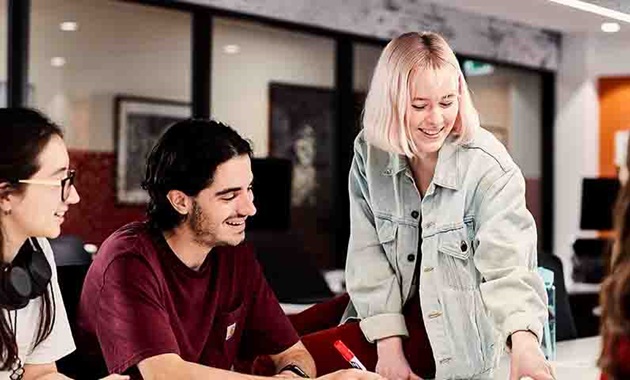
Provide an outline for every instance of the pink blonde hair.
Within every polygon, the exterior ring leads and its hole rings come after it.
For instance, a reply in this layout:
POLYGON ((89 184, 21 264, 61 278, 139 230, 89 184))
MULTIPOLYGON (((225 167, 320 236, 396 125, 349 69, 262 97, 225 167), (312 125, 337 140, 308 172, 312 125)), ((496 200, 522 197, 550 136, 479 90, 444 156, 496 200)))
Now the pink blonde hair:
POLYGON ((468 87, 456 56, 445 40, 439 34, 431 32, 412 32, 403 34, 389 42, 382 52, 375 69, 365 103, 362 122, 366 139, 369 143, 387 151, 412 157, 417 150, 413 141, 406 119, 407 108, 410 103, 409 85, 414 73, 429 70, 436 70, 451 66, 456 70, 458 77, 459 105, 458 114, 451 135, 456 136, 456 141, 460 143, 470 141, 479 126, 479 115, 473 104, 468 87))

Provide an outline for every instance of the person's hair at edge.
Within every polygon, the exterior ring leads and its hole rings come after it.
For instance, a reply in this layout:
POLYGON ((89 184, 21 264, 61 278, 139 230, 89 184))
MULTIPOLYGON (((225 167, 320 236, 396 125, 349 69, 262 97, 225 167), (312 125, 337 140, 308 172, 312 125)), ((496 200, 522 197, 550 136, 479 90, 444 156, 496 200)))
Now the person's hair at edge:
MULTIPOLYGON (((24 108, 0 108, 0 133, 3 137, 3 146, 0 150, 0 185, 0 196, 4 197, 9 194, 23 194, 26 185, 20 184, 18 180, 31 178, 40 168, 39 155, 53 136, 63 137, 62 129, 45 116, 36 110, 24 108)), ((11 367, 13 358, 17 357, 18 351, 15 334, 6 317, 0 316, 0 370, 7 370, 11 367)), ((55 304, 49 287, 43 295, 40 311, 39 323, 36 336, 35 347, 50 335, 54 324, 55 304)), ((0 250, 6 236, 0 219, 0 250)), ((6 252, 0 252, 4 258, 6 252)))
MULTIPOLYGON (((618 346, 622 338, 630 339, 630 181, 626 181, 620 190, 613 213, 615 237, 610 262, 610 275, 603 281, 600 293, 600 303, 602 310, 600 331, 603 339, 602 348, 598 364, 611 379, 620 379, 628 375, 628 365, 622 366, 617 357, 618 346)), ((630 138, 627 145, 626 168, 630 170, 630 138)))
POLYGON ((459 106, 458 115, 451 134, 456 136, 456 141, 462 143, 470 141, 479 125, 479 116, 473 104, 468 87, 456 56, 442 36, 432 32, 409 32, 401 35, 390 41, 381 54, 375 69, 365 103, 362 122, 366 139, 371 144, 383 150, 412 157, 417 153, 406 118, 406 110, 410 100, 410 83, 416 71, 437 70, 450 66, 454 68, 458 76, 459 106))
POLYGON ((253 153, 250 143, 239 135, 235 130, 223 123, 214 120, 188 119, 174 124, 168 128, 158 141, 148 156, 145 178, 141 186, 149 192, 150 200, 147 211, 149 221, 163 231, 169 230, 179 225, 186 218, 174 209, 167 198, 168 191, 179 190, 189 196, 195 196, 201 191, 212 184, 216 168, 221 164, 235 157, 246 154, 251 157, 253 153))

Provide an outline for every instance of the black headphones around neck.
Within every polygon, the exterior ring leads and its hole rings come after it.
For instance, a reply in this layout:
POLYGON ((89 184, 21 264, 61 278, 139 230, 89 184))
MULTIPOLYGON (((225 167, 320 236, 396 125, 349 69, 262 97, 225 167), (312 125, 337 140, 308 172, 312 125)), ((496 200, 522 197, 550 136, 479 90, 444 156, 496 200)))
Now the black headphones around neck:
POLYGON ((42 295, 46 290, 52 276, 52 270, 48 261, 43 251, 35 238, 29 238, 22 246, 11 263, 0 263, 0 308, 11 310, 16 310, 25 307, 31 299, 34 299, 42 295))

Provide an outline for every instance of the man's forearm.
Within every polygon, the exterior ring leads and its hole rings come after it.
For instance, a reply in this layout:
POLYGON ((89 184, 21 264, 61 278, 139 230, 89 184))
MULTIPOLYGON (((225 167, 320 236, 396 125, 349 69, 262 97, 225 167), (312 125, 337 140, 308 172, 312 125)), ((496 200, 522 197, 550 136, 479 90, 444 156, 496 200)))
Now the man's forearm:
POLYGON ((298 365, 308 376, 312 378, 316 377, 316 368, 315 363, 312 357, 301 342, 298 342, 288 349, 281 353, 276 355, 269 355, 274 363, 277 372, 279 372, 286 366, 290 364, 298 365))
POLYGON ((267 378, 233 372, 206 366, 195 363, 185 361, 176 354, 165 354, 145 359, 138 364, 139 371, 145 380, 170 380, 172 379, 185 380, 262 380, 267 378))

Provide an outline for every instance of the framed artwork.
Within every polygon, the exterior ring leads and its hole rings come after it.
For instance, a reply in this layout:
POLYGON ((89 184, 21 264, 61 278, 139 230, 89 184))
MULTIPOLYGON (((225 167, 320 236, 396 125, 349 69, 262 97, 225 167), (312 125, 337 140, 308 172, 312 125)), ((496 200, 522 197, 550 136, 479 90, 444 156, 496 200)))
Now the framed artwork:
POLYGON ((117 162, 116 167, 116 186, 117 202, 124 204, 142 204, 148 202, 150 196, 140 187, 145 173, 146 159, 157 140, 166 129, 174 123, 191 117, 191 107, 190 103, 167 100, 120 95, 115 97, 114 114, 116 136, 115 140, 117 162))
POLYGON ((269 156, 286 159, 292 162, 292 180, 290 201, 291 207, 291 228, 304 232, 305 246, 312 250, 311 254, 322 262, 326 262, 333 236, 333 213, 331 196, 333 185, 333 167, 335 158, 333 149, 334 97, 332 89, 277 83, 269 83, 270 120, 269 141, 269 156))

